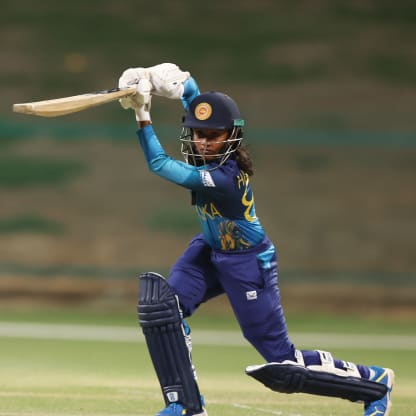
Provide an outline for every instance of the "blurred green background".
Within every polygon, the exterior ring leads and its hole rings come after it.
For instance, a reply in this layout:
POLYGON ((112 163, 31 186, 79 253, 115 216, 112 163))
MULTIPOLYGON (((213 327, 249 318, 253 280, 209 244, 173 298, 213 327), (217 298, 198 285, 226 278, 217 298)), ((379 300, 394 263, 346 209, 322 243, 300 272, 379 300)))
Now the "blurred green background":
MULTIPOLYGON (((140 271, 151 270, 166 273, 198 228, 188 193, 148 173, 135 136, 135 123, 132 114, 114 103, 58 119, 43 119, 11 113, 12 104, 71 95, 115 87, 122 70, 132 66, 148 66, 172 61, 195 76, 202 90, 222 90, 236 99, 247 122, 246 136, 256 169, 253 181, 258 215, 278 248, 283 299, 287 312, 335 311, 413 320, 416 316, 416 113, 416 3, 412 1, 361 0, 279 1, 101 1, 3 0, 0 26, 0 296, 3 310, 39 306, 80 306, 134 310, 136 284, 135 277, 140 271)), ((179 103, 155 96, 152 111, 153 122, 163 144, 172 156, 180 158, 178 139, 182 110, 179 103)))

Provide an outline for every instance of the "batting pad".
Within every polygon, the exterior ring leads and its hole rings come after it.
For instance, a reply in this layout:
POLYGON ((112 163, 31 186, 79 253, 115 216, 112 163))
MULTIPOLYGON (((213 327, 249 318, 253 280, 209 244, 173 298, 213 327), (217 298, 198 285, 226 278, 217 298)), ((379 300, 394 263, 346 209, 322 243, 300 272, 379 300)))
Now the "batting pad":
POLYGON ((384 384, 378 383, 357 377, 346 376, 346 377, 326 372, 311 370, 303 366, 294 364, 269 363, 256 366, 250 366, 246 368, 246 374, 254 378, 272 390, 277 392, 288 393, 305 393, 342 398, 355 402, 359 401, 370 402, 380 399, 387 393, 387 388, 384 384))
POLYGON ((175 402, 180 402, 190 415, 201 413, 202 409, 199 390, 196 382, 188 349, 186 345, 182 325, 182 318, 177 299, 171 288, 167 283, 164 277, 158 274, 149 272, 139 276, 139 294, 137 307, 139 320, 157 376, 161 386, 166 405, 175 402))

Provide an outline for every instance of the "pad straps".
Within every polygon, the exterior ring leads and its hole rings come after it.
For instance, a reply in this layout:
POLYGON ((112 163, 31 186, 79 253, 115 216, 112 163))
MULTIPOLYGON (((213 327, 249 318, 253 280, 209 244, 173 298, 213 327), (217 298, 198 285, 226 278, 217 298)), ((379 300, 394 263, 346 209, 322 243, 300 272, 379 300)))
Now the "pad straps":
MULTIPOLYGON (((321 371, 347 377, 348 376, 356 377, 361 378, 360 372, 355 364, 351 362, 342 361, 343 368, 337 368, 331 353, 326 351, 316 350, 319 355, 321 365, 308 365, 307 368, 314 371, 321 371)), ((297 360, 299 364, 305 365, 302 354, 299 350, 295 355, 297 360), (300 356, 303 358, 299 361, 300 356)))

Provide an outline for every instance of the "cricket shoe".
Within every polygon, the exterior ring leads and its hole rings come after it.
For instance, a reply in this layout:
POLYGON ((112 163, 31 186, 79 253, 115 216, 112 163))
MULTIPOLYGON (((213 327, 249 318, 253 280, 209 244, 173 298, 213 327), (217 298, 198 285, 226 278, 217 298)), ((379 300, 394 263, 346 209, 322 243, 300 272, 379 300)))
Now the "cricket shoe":
POLYGON ((195 414, 194 412, 192 415, 189 413, 187 411, 183 406, 183 405, 178 402, 175 402, 170 404, 164 409, 155 415, 158 416, 208 416, 208 414, 205 409, 205 404, 203 396, 201 396, 201 400, 203 408, 202 407, 202 412, 195 414))
POLYGON ((370 367, 370 381, 381 383, 387 386, 387 392, 381 399, 371 402, 365 403, 364 409, 365 411, 364 416, 387 416, 389 415, 392 404, 390 397, 391 392, 393 387, 394 379, 394 373, 391 369, 374 366, 370 367))

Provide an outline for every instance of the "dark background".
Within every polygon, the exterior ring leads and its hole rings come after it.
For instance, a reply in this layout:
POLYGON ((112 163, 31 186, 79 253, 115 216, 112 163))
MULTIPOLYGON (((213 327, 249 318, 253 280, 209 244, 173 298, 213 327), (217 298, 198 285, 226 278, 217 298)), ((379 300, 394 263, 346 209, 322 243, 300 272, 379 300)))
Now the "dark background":
MULTIPOLYGON (((202 90, 219 90, 230 94, 239 104, 247 123, 246 140, 253 157, 256 171, 253 181, 258 215, 279 250, 280 276, 289 308, 328 308, 415 316, 416 231, 416 4, 412 1, 178 1, 3 1, 0 21, 0 291, 3 306, 31 303, 120 304, 134 296, 135 274, 146 269, 165 273, 198 228, 188 193, 149 174, 136 142, 134 116, 114 103, 58 119, 43 119, 11 113, 12 104, 77 94, 115 87, 122 70, 132 66, 149 66, 172 61, 195 76, 202 90)), ((155 96, 151 115, 157 131, 169 154, 180 158, 178 140, 182 110, 179 103, 155 96)))

